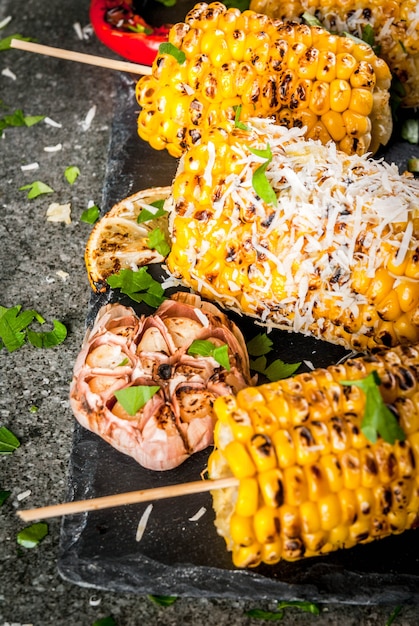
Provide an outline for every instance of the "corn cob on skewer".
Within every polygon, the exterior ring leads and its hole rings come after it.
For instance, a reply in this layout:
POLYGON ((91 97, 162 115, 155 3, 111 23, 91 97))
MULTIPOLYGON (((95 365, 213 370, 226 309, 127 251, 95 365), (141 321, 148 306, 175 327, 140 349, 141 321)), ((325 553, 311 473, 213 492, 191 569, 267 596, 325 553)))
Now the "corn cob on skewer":
POLYGON ((252 0, 250 8, 258 12, 266 14, 274 19, 289 20, 298 20, 306 11, 316 17, 326 29, 336 33, 348 32, 362 39, 366 27, 371 27, 374 33, 375 44, 378 48, 378 53, 388 64, 392 72, 404 86, 405 94, 401 101, 404 106, 414 107, 419 105, 419 12, 417 0, 393 0, 389 2, 381 2, 377 0, 358 0, 354 2, 342 2, 337 0, 261 0, 252 0))
POLYGON ((171 215, 169 227, 173 244, 166 263, 173 274, 195 290, 227 307, 256 318, 259 323, 309 335, 361 351, 419 340, 419 249, 418 234, 419 182, 408 176, 400 176, 396 167, 361 156, 348 156, 336 150, 334 145, 304 139, 298 129, 287 130, 266 120, 253 119, 249 130, 236 129, 229 134, 216 129, 209 132, 202 144, 191 149, 186 155, 175 179, 167 206, 171 215), (262 181, 274 199, 262 198, 255 182, 262 181))
POLYGON ((159 53, 154 62, 151 76, 144 76, 137 82, 136 97, 142 108, 138 120, 138 134, 155 149, 166 149, 177 158, 187 149, 198 142, 202 134, 208 127, 223 125, 230 129, 234 123, 236 106, 240 106, 242 122, 250 116, 267 117, 274 116, 278 122, 288 127, 307 127, 307 136, 320 139, 325 143, 332 139, 347 153, 375 152, 381 144, 386 144, 391 134, 392 122, 388 101, 391 76, 387 65, 365 44, 360 44, 349 38, 332 35, 322 28, 300 25, 283 24, 251 11, 228 10, 219 2, 201 3, 186 15, 185 22, 174 25, 169 34, 169 42, 184 54, 186 60, 177 60, 171 53, 159 53))
POLYGON ((290 560, 321 555, 340 548, 347 548, 416 527, 419 523, 419 389, 418 385, 419 349, 417 345, 350 360, 343 364, 298 375, 293 378, 242 390, 235 396, 226 396, 216 400, 214 407, 217 418, 215 430, 215 449, 209 457, 208 470, 211 479, 233 475, 239 479, 239 486, 212 492, 218 533, 224 537, 236 567, 256 566, 262 562, 273 564, 283 559, 290 560), (381 380, 381 395, 396 416, 406 436, 391 444, 378 437, 375 444, 368 440, 360 429, 365 406, 365 394, 356 385, 342 386, 341 381, 358 381, 375 371, 381 380))

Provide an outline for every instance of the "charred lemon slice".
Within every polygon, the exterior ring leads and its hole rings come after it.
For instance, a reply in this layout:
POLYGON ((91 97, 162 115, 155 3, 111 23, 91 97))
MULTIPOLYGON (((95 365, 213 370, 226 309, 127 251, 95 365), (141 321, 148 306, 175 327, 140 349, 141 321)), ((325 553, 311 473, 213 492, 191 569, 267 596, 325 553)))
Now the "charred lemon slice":
POLYGON ((94 226, 87 243, 85 251, 85 262, 89 281, 94 291, 98 292, 107 290, 106 278, 124 268, 135 269, 146 264, 164 261, 164 256, 155 249, 151 248, 149 237, 151 232, 158 228, 163 232, 168 240, 168 223, 167 214, 158 217, 159 201, 165 200, 172 189, 168 186, 149 189, 138 192, 117 204, 94 226), (144 210, 148 219, 143 222, 141 215, 144 210))

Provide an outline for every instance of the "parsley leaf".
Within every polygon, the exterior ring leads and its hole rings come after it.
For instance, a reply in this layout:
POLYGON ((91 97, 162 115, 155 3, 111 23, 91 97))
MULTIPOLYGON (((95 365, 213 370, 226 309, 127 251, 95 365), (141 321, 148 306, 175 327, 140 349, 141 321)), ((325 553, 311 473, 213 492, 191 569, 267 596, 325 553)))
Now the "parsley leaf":
POLYGON ((170 250, 170 246, 166 239, 164 232, 158 227, 150 232, 147 242, 147 246, 151 249, 155 249, 158 253, 165 257, 169 254, 170 250))
POLYGON ((99 219, 100 211, 98 206, 96 205, 92 205, 82 212, 80 219, 82 221, 86 223, 93 224, 99 219))
POLYGON ((24 37, 20 34, 16 33, 1 39, 0 42, 0 51, 8 50, 11 49, 11 43, 12 39, 18 39, 24 41, 34 41, 32 38, 28 37, 24 37))
POLYGON ((107 278, 108 284, 113 288, 119 288, 123 294, 127 295, 133 300, 137 302, 144 302, 150 306, 157 307, 165 300, 164 291, 160 283, 154 279, 148 272, 147 266, 143 266, 136 271, 129 269, 123 269, 107 278))
POLYGON ((17 536, 17 540, 18 544, 26 548, 33 548, 37 546, 45 537, 48 533, 48 525, 44 522, 39 522, 27 527, 20 531, 17 536))
POLYGON ((249 127, 242 122, 240 120, 242 105, 237 105, 233 107, 233 108, 235 112, 235 127, 240 129, 243 130, 248 131, 249 127))
POLYGON ((402 607, 401 605, 397 605, 394 610, 391 614, 385 625, 386 626, 391 626, 396 618, 398 616, 402 609, 402 607))
POLYGON ((64 170, 64 175, 69 184, 74 184, 74 183, 80 174, 80 169, 76 166, 69 166, 64 170))
POLYGON ((385 403, 380 392, 379 387, 381 381, 376 371, 373 371, 362 380, 341 381, 342 385, 358 387, 363 390, 366 396, 363 420, 361 424, 361 429, 367 439, 373 443, 375 443, 379 434, 387 443, 394 444, 395 440, 403 441, 406 437, 396 418, 385 403))
POLYGON ((125 410, 129 415, 134 416, 155 394, 161 388, 158 386, 154 386, 140 385, 138 386, 132 386, 115 391, 114 395, 125 410))
POLYGON ((269 145, 268 143, 266 149, 262 150, 249 148, 251 152, 255 155, 266 159, 266 162, 259 166, 254 172, 252 178, 252 185, 257 195, 268 204, 272 204, 277 207, 277 198, 275 193, 266 176, 266 170, 271 161, 273 156, 269 145))
POLYGON ((20 191, 29 190, 27 197, 29 199, 33 199, 39 196, 45 194, 52 193, 55 191, 46 184, 41 181, 34 181, 34 182, 26 185, 19 188, 20 191))
POLYGON ((151 595, 146 596, 153 602, 158 605, 161 606, 166 607, 170 606, 176 602, 177 598, 177 596, 171 596, 151 595))
POLYGON ((227 343, 220 346, 215 346, 215 344, 207 340, 194 340, 191 344, 187 352, 190 355, 194 356, 213 357, 216 361, 218 363, 228 371, 231 369, 229 360, 227 343))
POLYGON ((167 211, 163 210, 164 203, 163 199, 151 203, 150 206, 155 207, 157 211, 152 211, 148 209, 144 208, 142 209, 137 218, 137 223, 142 223, 156 219, 165 215, 167 215, 167 211))
POLYGON ((246 612, 249 617, 266 620, 267 621, 280 621, 284 616, 284 609, 293 607, 298 608, 303 611, 309 613, 316 615, 320 615, 320 610, 317 604, 304 601, 285 601, 278 603, 278 611, 266 611, 258 609, 254 609, 246 612))
POLYGON ((251 339, 247 344, 247 348, 249 355, 254 356, 261 356, 266 354, 271 351, 273 343, 266 333, 261 333, 251 339))
POLYGON ((184 52, 169 42, 165 42, 160 44, 158 52, 159 52, 159 55, 168 54, 174 57, 178 62, 181 66, 185 62, 186 56, 184 52))
POLYGON ((63 324, 57 320, 53 320, 53 331, 38 332, 27 329, 27 337, 29 341, 34 347, 41 348, 48 348, 56 346, 62 343, 67 336, 67 330, 64 324, 63 324))
POLYGON ((250 361, 250 366, 253 370, 266 376, 271 382, 290 377, 300 366, 301 362, 290 364, 283 362, 280 358, 267 365, 267 358, 263 355, 258 358, 250 361))
POLYGON ((27 338, 34 347, 44 348, 51 347, 60 344, 66 337, 67 331, 64 325, 57 320, 53 320, 54 330, 49 332, 38 332, 32 331, 28 327, 35 318, 41 324, 45 323, 44 319, 40 314, 33 310, 21 311, 21 304, 10 308, 0 306, 0 348, 5 347, 10 353, 22 347, 27 338))
POLYGON ((0 427, 0 454, 10 454, 14 452, 20 446, 20 442, 17 438, 9 429, 4 426, 0 427))
POLYGON ((24 126, 29 127, 43 120, 46 116, 25 116, 21 109, 16 109, 13 113, 5 115, 0 119, 0 137, 3 130, 8 127, 20 127, 24 126))

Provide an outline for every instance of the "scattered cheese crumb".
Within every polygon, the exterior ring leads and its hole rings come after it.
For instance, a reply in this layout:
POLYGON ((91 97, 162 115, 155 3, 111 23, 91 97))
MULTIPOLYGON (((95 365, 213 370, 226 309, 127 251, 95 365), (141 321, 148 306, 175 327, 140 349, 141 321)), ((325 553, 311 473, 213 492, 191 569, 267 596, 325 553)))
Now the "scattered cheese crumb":
POLYGON ((56 152, 62 150, 62 145, 63 144, 59 143, 54 146, 48 146, 44 147, 44 151, 47 152, 56 152))
POLYGON ((70 274, 62 270, 57 270, 59 271, 56 271, 57 276, 59 276, 64 282, 68 279, 69 275, 70 274))
POLYGON ((31 490, 27 490, 23 492, 22 492, 17 495, 17 500, 20 501, 24 500, 25 499, 31 495, 31 490))
POLYGON ((89 599, 89 605, 92 606, 99 606, 101 602, 101 598, 100 598, 96 596, 91 596, 89 599))
POLYGON ((199 520, 206 512, 206 507, 201 507, 194 516, 190 517, 189 520, 189 521, 194 522, 199 520))
POLYGON ((85 118, 80 124, 84 132, 88 130, 90 130, 89 129, 94 118, 96 114, 96 105, 93 105, 89 110, 85 118))
POLYGON ((307 360, 303 360, 303 362, 309 369, 313 370, 315 369, 314 365, 311 361, 307 360))
POLYGON ((16 76, 9 68, 6 68, 2 70, 1 74, 6 77, 13 79, 11 80, 16 80, 17 77, 16 76))
POLYGON ((47 217, 47 221, 54 222, 63 222, 67 224, 71 224, 71 219, 70 215, 71 211, 71 203, 61 205, 55 202, 51 203, 46 212, 47 217))
POLYGON ((73 24, 73 27, 77 36, 79 40, 83 40, 83 32, 81 26, 79 22, 77 22, 73 24))
POLYGON ((45 117, 43 121, 48 125, 58 128, 62 128, 62 124, 54 121, 54 120, 48 117, 45 117))
POLYGON ((6 28, 4 27, 12 20, 12 16, 7 16, 1 21, 0 22, 0 29, 6 28))
POLYGON ((21 169, 24 173, 24 171, 31 171, 39 168, 39 164, 36 162, 34 162, 29 164, 23 165, 22 164, 21 169))
POLYGON ((88 40, 93 33, 93 29, 91 24, 90 23, 83 27, 82 28, 80 24, 81 23, 77 22, 73 24, 73 27, 78 38, 78 39, 83 40, 88 40))
POLYGON ((147 523, 153 507, 153 504, 149 504, 145 510, 139 522, 136 534, 136 541, 139 542, 142 538, 146 528, 147 523))

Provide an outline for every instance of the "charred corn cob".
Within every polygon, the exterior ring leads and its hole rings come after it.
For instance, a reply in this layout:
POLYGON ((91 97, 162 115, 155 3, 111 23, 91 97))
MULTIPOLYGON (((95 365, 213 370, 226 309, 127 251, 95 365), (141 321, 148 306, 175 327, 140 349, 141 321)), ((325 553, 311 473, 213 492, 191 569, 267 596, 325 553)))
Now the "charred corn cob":
POLYGON ((374 42, 378 55, 386 61, 392 72, 404 87, 405 93, 402 100, 404 106, 413 107, 419 105, 419 10, 417 0, 391 0, 391 2, 381 2, 377 0, 358 0, 354 2, 343 2, 337 0, 252 0, 249 8, 267 15, 274 19, 289 20, 297 20, 306 12, 315 16, 325 28, 335 33, 348 32, 362 39, 366 28, 371 28, 374 34, 374 42))
POLYGON ((407 175, 401 176, 395 167, 366 157, 338 152, 333 144, 325 146, 318 141, 304 139, 299 129, 288 130, 269 121, 253 118, 247 130, 237 129, 229 133, 216 129, 210 130, 201 144, 191 149, 184 157, 172 187, 172 194, 166 206, 171 214, 169 227, 173 244, 166 263, 173 274, 195 290, 227 307, 258 319, 259 323, 309 335, 361 351, 419 340, 419 182, 407 175))
POLYGON ((241 12, 237 9, 228 9, 219 2, 200 3, 186 16, 185 22, 174 25, 169 34, 169 41, 185 58, 178 59, 169 52, 158 54, 153 64, 151 76, 144 76, 137 83, 136 96, 141 109, 138 119, 138 134, 155 149, 166 149, 177 158, 188 148, 195 145, 208 127, 223 125, 230 129, 234 123, 237 105, 241 107, 241 120, 245 121, 249 116, 274 117, 281 125, 307 127, 307 136, 320 139, 325 143, 332 139, 347 153, 375 151, 389 140, 392 124, 388 101, 391 76, 386 63, 375 55, 370 46, 357 43, 349 38, 332 35, 322 28, 303 25, 283 24, 251 11, 241 12))
POLYGON ((401 347, 364 358, 351 359, 344 364, 297 375, 293 378, 242 390, 235 396, 225 396, 216 400, 214 407, 217 419, 215 430, 215 449, 209 457, 208 469, 211 480, 234 475, 239 481, 238 487, 212 491, 218 533, 224 537, 236 567, 247 567, 321 555, 340 548, 347 548, 416 527, 419 523, 419 388, 418 384, 419 350, 417 346, 401 347), (379 436, 373 444, 361 431, 366 395, 357 385, 342 386, 342 381, 357 382, 374 372, 379 376, 382 399, 391 407, 402 433, 390 444, 379 436))

